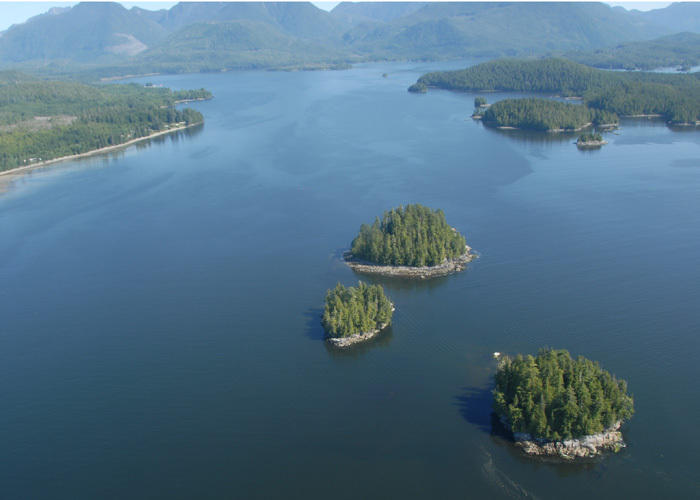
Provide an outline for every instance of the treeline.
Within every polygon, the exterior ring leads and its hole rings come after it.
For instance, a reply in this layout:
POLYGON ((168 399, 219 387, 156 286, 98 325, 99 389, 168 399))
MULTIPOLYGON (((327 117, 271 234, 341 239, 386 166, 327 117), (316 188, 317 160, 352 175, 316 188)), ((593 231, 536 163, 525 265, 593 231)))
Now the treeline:
POLYGON ((583 51, 568 53, 565 57, 580 63, 599 68, 634 70, 650 70, 663 67, 677 66, 684 67, 691 67, 700 64, 700 34, 696 33, 685 32, 667 36, 652 40, 624 43, 614 47, 599 49, 592 51, 583 51))
POLYGON ((487 124, 495 126, 510 127, 542 131, 563 130, 574 130, 582 128, 590 124, 617 123, 617 116, 589 108, 585 106, 544 99, 526 98, 528 99, 508 99, 496 102, 483 112, 482 120, 487 124))
POLYGON ((206 89, 173 92, 166 88, 146 88, 138 84, 118 85, 89 85, 73 82, 46 81, 0 78, 0 171, 119 144, 179 125, 190 125, 203 122, 202 114, 192 109, 176 109, 172 106, 176 101, 185 98, 208 98, 212 95, 206 89))
POLYGON ((327 291, 322 324, 329 337, 347 337, 355 334, 366 333, 382 328, 390 323, 393 313, 393 307, 380 285, 368 285, 360 281, 357 287, 346 287, 338 283, 335 288, 327 291))
POLYGON ((429 73, 420 77, 414 86, 418 88, 434 87, 466 91, 514 91, 554 93, 566 96, 582 96, 585 105, 591 108, 619 115, 638 115, 659 114, 671 123, 690 123, 700 120, 700 74, 676 74, 614 72, 599 70, 561 59, 549 59, 530 61, 504 59, 480 64, 463 70, 429 73))
POLYGON ((203 88, 198 89, 186 90, 173 91, 173 97, 175 102, 187 101, 194 100, 207 100, 213 98, 213 94, 209 91, 203 88))
POLYGON ((419 204, 410 204, 386 211, 380 221, 378 217, 372 225, 363 224, 351 247, 351 252, 354 257, 379 265, 432 266, 440 264, 447 259, 453 259, 464 254, 466 242, 464 237, 447 224, 443 210, 434 211, 419 204))
POLYGON ((626 381, 617 379, 594 362, 582 357, 574 360, 566 350, 542 349, 536 357, 518 355, 515 359, 506 358, 501 361, 495 377, 496 385, 494 392, 494 411, 505 419, 513 432, 528 433, 537 438, 560 440, 598 433, 618 422, 628 419, 633 415, 633 399, 627 392, 626 381))

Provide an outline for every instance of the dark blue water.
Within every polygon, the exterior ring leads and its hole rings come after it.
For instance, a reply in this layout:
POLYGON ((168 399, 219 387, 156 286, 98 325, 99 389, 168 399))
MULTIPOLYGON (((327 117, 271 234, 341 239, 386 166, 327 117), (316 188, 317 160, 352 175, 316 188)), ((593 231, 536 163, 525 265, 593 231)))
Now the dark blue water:
POLYGON ((572 139, 500 133, 469 119, 474 95, 434 91, 418 96, 404 91, 422 72, 446 65, 368 65, 343 72, 276 73, 256 72, 147 78, 175 88, 209 88, 217 98, 192 105, 205 114, 204 128, 104 156, 3 179, 0 200, 0 497, 9 499, 144 498, 686 498, 698 496, 700 455, 693 441, 700 410, 697 386, 700 346, 700 133, 672 131, 656 121, 627 121, 600 151, 578 151, 572 139), (595 463, 560 465, 530 461, 490 430, 490 393, 494 351, 532 353, 546 345, 590 357, 629 382, 638 413, 623 429, 629 448, 595 463), (378 279, 397 306, 392 327, 373 342, 345 353, 327 349, 318 323, 324 292, 338 281, 352 285, 358 278, 337 258, 361 225, 392 206, 415 202, 441 208, 482 257, 461 274, 425 282, 378 279))

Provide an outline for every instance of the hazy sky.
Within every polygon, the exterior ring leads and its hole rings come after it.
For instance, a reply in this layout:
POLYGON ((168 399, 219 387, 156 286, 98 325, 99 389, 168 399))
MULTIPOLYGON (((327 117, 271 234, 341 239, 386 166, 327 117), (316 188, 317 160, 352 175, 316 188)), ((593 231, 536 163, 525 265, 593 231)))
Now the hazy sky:
MULTIPOLYGON (((10 2, 0 1, 0 31, 4 30, 13 24, 24 22, 31 17, 45 12, 52 7, 62 7, 74 5, 79 2, 45 2, 41 1, 21 2, 10 2)), ((649 10, 659 8, 663 8, 672 2, 641 2, 606 2, 612 5, 618 6, 622 6, 628 9, 649 10)), ((127 8, 137 6, 151 10, 157 10, 163 8, 169 8, 178 2, 142 1, 139 2, 120 2, 127 8)), ((320 8, 327 10, 331 10, 338 2, 327 2, 312 2, 320 8)))

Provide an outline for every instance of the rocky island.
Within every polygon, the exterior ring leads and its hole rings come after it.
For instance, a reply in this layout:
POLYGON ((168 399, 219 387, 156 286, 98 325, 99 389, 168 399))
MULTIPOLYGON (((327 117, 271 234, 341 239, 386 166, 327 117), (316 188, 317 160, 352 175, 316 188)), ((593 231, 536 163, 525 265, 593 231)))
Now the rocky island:
POLYGON ((576 143, 577 147, 582 148, 598 148, 608 143, 605 141, 600 133, 587 133, 579 136, 576 143))
POLYGON ((350 251, 345 253, 344 258, 348 265, 357 272, 379 274, 398 277, 425 278, 440 276, 463 270, 474 257, 463 236, 454 228, 448 225, 443 210, 434 210, 418 204, 411 204, 386 211, 380 221, 378 217, 372 225, 363 224, 357 236, 352 243, 350 251))
POLYGON ((328 342, 337 347, 347 347, 371 339, 390 324, 395 307, 386 296, 383 289, 380 285, 368 285, 360 281, 357 287, 346 287, 339 283, 332 290, 328 290, 326 294, 322 324, 326 332, 326 338, 328 342))
POLYGON ((574 360, 566 350, 543 349, 535 356, 500 357, 494 392, 494 409, 501 421, 512 433, 516 445, 529 455, 552 457, 569 460, 577 458, 592 458, 606 451, 615 452, 625 446, 619 427, 633 415, 633 399, 627 392, 626 381, 617 379, 594 362, 582 357, 574 360))

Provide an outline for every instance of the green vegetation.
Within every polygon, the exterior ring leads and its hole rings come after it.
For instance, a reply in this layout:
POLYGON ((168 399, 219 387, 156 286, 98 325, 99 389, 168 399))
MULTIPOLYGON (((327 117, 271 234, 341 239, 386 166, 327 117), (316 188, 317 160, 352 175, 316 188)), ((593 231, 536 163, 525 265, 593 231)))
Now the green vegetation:
POLYGON ((584 106, 543 99, 527 98, 529 99, 508 99, 496 102, 485 111, 482 119, 486 124, 504 127, 510 127, 542 131, 575 130, 585 127, 591 124, 595 118, 596 112, 584 106))
POLYGON ((377 218, 371 226, 363 223, 357 236, 352 243, 351 252, 354 257, 379 265, 410 266, 434 266, 442 263, 447 259, 453 259, 465 254, 465 238, 454 229, 447 224, 444 213, 440 210, 434 211, 427 207, 417 204, 397 207, 384 213, 381 221, 377 218))
POLYGON ((650 70, 663 67, 677 66, 686 67, 700 65, 700 33, 679 33, 678 34, 662 37, 654 40, 625 43, 608 48, 585 52, 574 52, 567 54, 567 58, 583 64, 600 68, 634 70, 650 70))
POLYGON ((594 142, 599 143, 603 142, 603 136, 599 133, 587 133, 580 135, 577 141, 577 144, 582 144, 594 142))
POLYGON ((177 126, 201 123, 203 119, 200 113, 191 109, 174 109, 173 104, 180 100, 210 98, 211 94, 204 89, 174 92, 166 88, 145 87, 137 84, 119 85, 87 85, 75 82, 41 81, 15 73, 0 72, 0 167, 0 171, 61 157, 83 153, 104 147, 116 145, 177 126))
POLYGON ((506 59, 484 63, 463 70, 429 73, 419 78, 415 85, 466 91, 518 91, 556 93, 567 96, 582 96, 585 106, 606 114, 598 116, 599 123, 608 123, 614 115, 649 115, 658 114, 673 123, 690 123, 700 120, 700 74, 683 75, 678 74, 611 72, 599 70, 561 59, 550 59, 527 61, 506 59))
POLYGON ((410 86, 409 85, 408 91, 414 93, 426 93, 427 91, 427 86, 422 82, 418 82, 414 84, 410 86))
POLYGON ((486 97, 478 96, 474 98, 474 107, 477 108, 485 106, 487 103, 486 97))
POLYGON ((505 419, 513 432, 528 433, 537 438, 559 440, 602 432, 617 422, 629 419, 633 413, 633 398, 627 394, 627 383, 623 380, 619 380, 603 369, 596 363, 582 357, 574 360, 566 350, 542 349, 536 357, 518 355, 515 359, 505 358, 500 362, 496 376, 496 387, 494 391, 494 409, 498 416, 505 419))
POLYGON ((346 287, 338 283, 335 288, 327 291, 324 311, 322 323, 329 337, 347 337, 352 335, 371 332, 384 327, 390 323, 393 313, 393 307, 380 285, 368 285, 360 281, 357 287, 346 287))
POLYGON ((698 8, 691 3, 680 10, 674 6, 649 13, 626 12, 601 4, 560 3, 444 2, 374 4, 369 2, 341 3, 331 12, 326 12, 307 2, 218 2, 180 3, 167 10, 152 11, 135 7, 128 9, 116 3, 83 2, 71 7, 60 7, 9 28, 0 35, 0 65, 16 65, 46 75, 90 78, 133 74, 194 72, 263 68, 338 68, 352 62, 396 59, 429 60, 469 57, 485 58, 522 56, 529 57, 557 52, 589 50, 635 40, 644 40, 678 31, 696 31, 692 21, 698 8), (665 14, 666 22, 658 22, 665 14))

